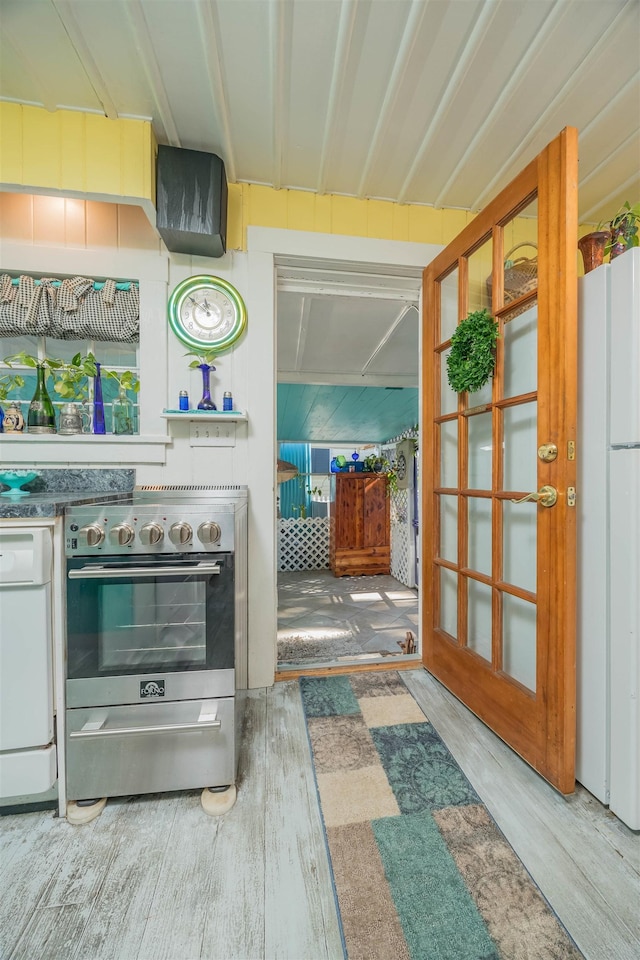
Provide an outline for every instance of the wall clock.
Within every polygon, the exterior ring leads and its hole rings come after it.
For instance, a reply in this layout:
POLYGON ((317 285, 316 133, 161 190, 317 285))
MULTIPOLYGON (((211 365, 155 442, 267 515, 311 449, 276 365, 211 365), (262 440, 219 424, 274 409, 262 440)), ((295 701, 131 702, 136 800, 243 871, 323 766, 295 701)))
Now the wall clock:
POLYGON ((245 304, 237 290, 227 281, 209 275, 199 275, 188 278, 177 285, 169 298, 168 307, 169 324, 176 336, 185 344, 193 348, 223 351, 229 348, 241 335, 245 328, 247 317, 245 304))

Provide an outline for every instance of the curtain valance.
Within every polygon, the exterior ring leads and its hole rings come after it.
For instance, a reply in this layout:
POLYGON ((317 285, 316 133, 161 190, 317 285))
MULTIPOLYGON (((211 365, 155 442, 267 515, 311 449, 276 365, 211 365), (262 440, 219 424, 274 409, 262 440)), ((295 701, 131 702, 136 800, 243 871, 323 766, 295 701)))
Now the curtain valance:
POLYGON ((118 282, 110 279, 98 282, 81 276, 62 280, 51 278, 38 279, 25 275, 15 279, 5 273, 0 278, 0 337, 35 335, 42 335, 65 340, 92 340, 130 343, 139 341, 139 287, 135 281, 118 282))

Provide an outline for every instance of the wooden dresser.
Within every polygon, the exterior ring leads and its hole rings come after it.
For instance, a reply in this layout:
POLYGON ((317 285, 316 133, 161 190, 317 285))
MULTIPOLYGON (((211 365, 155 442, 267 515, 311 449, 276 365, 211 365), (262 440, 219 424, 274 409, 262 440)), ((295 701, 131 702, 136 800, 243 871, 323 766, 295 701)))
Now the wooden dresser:
POLYGON ((371 574, 390 574, 390 502, 387 492, 387 480, 385 475, 364 473, 340 473, 335 475, 334 493, 331 504, 330 545, 330 566, 335 576, 353 576, 371 574))

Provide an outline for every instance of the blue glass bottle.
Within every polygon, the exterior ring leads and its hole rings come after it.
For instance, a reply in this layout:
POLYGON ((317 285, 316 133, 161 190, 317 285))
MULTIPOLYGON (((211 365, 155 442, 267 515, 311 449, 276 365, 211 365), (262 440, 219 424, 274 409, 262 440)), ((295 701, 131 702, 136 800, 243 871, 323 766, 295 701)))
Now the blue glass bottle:
POLYGON ((94 434, 106 434, 102 384, 100 368, 100 364, 96 362, 96 374, 93 380, 93 425, 92 430, 94 434))
POLYGON ((216 368, 205 363, 203 363, 198 366, 202 373, 203 383, 203 394, 197 408, 200 410, 217 410, 217 408, 211 397, 210 390, 210 372, 216 368))

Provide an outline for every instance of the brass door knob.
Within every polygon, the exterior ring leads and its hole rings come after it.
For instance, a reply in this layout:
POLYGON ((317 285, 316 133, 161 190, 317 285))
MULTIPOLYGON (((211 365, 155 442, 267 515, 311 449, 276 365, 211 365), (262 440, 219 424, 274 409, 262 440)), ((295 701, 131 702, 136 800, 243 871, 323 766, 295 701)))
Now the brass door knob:
POLYGON ((512 499, 511 503, 518 504, 532 501, 539 502, 541 506, 547 507, 551 507, 556 504, 558 495, 556 488, 550 485, 545 485, 541 487, 540 491, 531 493, 520 499, 512 499))

